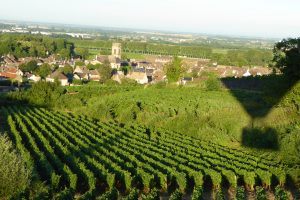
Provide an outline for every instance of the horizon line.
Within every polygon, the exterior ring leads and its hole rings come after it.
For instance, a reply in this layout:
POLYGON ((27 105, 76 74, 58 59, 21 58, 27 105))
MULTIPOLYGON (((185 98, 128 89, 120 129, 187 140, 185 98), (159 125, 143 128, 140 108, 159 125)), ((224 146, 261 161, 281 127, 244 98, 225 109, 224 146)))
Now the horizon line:
POLYGON ((126 32, 133 31, 131 32, 144 31, 149 33, 153 32, 154 33, 164 33, 175 34, 179 34, 184 35, 182 34, 200 35, 222 37, 236 38, 245 39, 251 39, 270 40, 276 40, 276 41, 280 40, 284 38, 292 38, 290 37, 280 37, 282 38, 274 37, 267 37, 255 35, 242 35, 236 34, 238 35, 232 34, 224 34, 196 32, 186 32, 170 30, 166 30, 148 29, 142 28, 122 27, 110 27, 98 25, 75 24, 73 23, 54 22, 38 21, 32 20, 28 21, 26 20, 6 19, 0 18, 0 23, 2 22, 6 22, 23 23, 43 24, 56 25, 65 27, 69 26, 72 28, 95 28, 107 30, 113 30, 115 29, 121 32, 122 31, 128 31, 126 32))

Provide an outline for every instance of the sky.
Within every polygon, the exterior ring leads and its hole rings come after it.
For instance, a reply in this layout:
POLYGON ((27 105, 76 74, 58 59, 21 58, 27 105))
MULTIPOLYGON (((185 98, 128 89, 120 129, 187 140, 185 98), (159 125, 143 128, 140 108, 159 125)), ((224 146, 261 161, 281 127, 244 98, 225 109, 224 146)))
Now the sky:
POLYGON ((108 27, 142 29, 181 32, 185 32, 237 36, 251 36, 271 38, 300 37, 300 0, 0 0, 0 19, 9 20, 17 20, 39 22, 43 22, 108 27))

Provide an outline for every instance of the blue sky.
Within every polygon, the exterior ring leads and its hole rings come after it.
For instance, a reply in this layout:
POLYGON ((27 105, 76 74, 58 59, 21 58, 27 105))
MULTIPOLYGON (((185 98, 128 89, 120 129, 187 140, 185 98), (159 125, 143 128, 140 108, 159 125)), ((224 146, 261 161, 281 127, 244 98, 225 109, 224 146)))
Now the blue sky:
POLYGON ((0 19, 20 20, 29 21, 63 23, 85 25, 92 25, 110 27, 131 28, 201 33, 249 36, 272 37, 282 38, 283 37, 300 37, 300 0, 186 0, 0 0, 1 9, 0 14, 0 19))

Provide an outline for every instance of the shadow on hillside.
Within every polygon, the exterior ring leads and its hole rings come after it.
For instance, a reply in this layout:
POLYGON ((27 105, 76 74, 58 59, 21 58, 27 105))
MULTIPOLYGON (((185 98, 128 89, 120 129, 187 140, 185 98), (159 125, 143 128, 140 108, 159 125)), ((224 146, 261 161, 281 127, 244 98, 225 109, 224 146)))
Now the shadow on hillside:
POLYGON ((4 97, 0 97, 0 107, 5 106, 3 107, 10 106, 22 106, 20 105, 29 106, 33 106, 31 105, 26 101, 13 99, 4 97))
POLYGON ((226 88, 230 90, 231 94, 237 99, 251 118, 251 122, 248 127, 243 129, 242 138, 242 144, 245 146, 254 148, 278 150, 279 148, 278 134, 276 130, 270 127, 264 128, 253 127, 253 121, 261 119, 266 117, 271 111, 293 87, 300 79, 292 79, 288 77, 281 75, 271 75, 269 76, 254 77, 232 78, 224 78, 220 80, 226 88))
POLYGON ((245 128, 243 129, 242 138, 242 144, 245 146, 255 148, 264 149, 268 149, 279 150, 279 148, 278 135, 276 130, 272 128, 268 127, 269 128, 260 129, 262 128, 245 128))

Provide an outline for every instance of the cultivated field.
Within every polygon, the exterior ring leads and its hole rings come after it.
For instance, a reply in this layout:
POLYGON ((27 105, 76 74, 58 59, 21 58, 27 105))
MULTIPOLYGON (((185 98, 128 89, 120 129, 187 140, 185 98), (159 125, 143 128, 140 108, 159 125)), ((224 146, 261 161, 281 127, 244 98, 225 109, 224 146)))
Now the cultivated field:
POLYGON ((34 170, 40 179, 45 181, 51 187, 57 198, 66 199, 78 198, 83 199, 117 199, 117 196, 128 199, 137 199, 138 194, 142 199, 156 199, 158 195, 171 195, 171 199, 181 199, 183 194, 185 198, 202 199, 215 199, 233 198, 237 195, 236 199, 255 198, 260 199, 264 197, 274 198, 274 194, 280 199, 287 199, 286 195, 290 193, 282 189, 291 184, 285 171, 289 166, 257 155, 194 138, 186 135, 161 129, 153 129, 136 125, 127 126, 123 124, 117 124, 113 122, 105 123, 84 117, 80 117, 65 113, 49 111, 41 108, 19 107, 1 107, 1 119, 6 119, 5 126, 11 139, 29 166, 33 166, 34 170))

